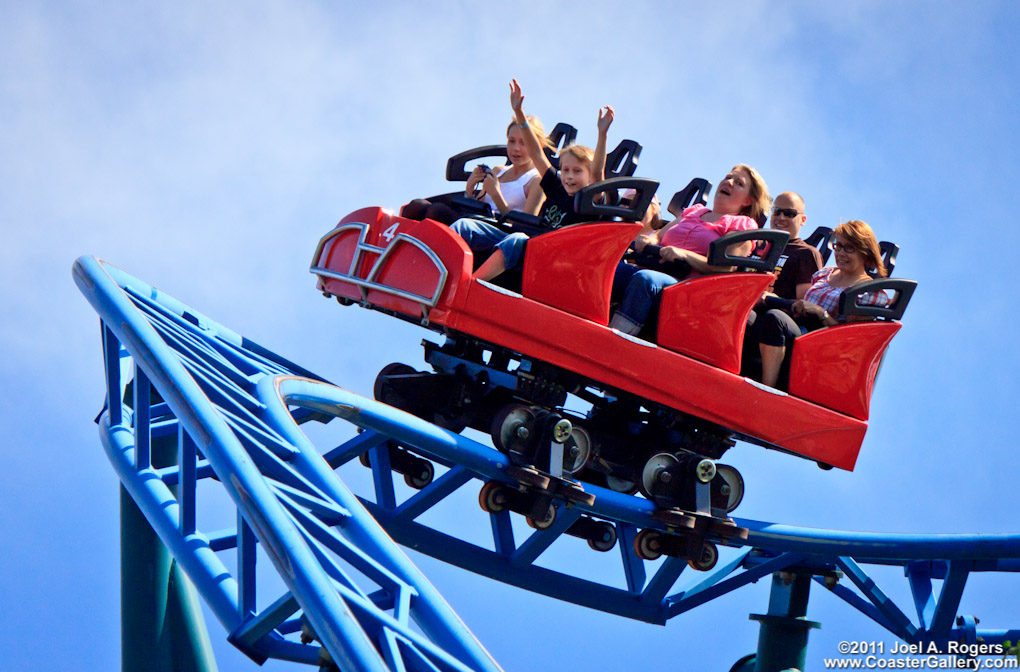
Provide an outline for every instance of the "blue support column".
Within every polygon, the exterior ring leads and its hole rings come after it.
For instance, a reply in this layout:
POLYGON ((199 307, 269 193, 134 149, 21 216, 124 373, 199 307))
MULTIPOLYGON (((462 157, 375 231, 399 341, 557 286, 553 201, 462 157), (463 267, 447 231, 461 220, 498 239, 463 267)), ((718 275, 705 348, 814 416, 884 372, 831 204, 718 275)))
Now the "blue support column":
MULTIPOLYGON (((196 591, 126 490, 121 486, 121 598, 122 620, 122 671, 127 672, 216 672, 217 668, 196 591)), ((177 462, 178 442, 176 436, 166 436, 153 440, 149 438, 150 421, 149 414, 150 392, 148 379, 136 372, 133 400, 135 406, 134 423, 137 444, 146 446, 141 467, 146 468, 150 460, 155 468, 169 467, 177 462)))
POLYGON ((806 614, 812 575, 790 572, 776 572, 773 576, 768 615, 750 615, 751 619, 760 622, 759 642, 755 660, 754 672, 779 672, 792 669, 803 670, 805 665, 809 631, 814 628, 821 628, 821 624, 806 619, 806 614))
POLYGON ((127 491, 121 487, 121 598, 122 620, 122 671, 127 672, 216 672, 216 665, 201 609, 194 587, 176 564, 127 491))

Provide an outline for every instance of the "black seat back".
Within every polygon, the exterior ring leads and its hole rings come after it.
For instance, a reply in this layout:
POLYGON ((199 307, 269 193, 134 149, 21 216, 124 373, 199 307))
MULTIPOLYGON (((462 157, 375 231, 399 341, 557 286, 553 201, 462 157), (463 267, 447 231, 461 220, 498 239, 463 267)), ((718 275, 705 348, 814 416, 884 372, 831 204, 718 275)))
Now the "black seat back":
POLYGON ((558 122, 547 136, 552 147, 551 150, 554 154, 564 147, 575 142, 578 130, 571 125, 564 122, 558 122))
POLYGON ((862 282, 848 288, 839 296, 839 314, 846 316, 859 316, 887 320, 900 320, 916 288, 917 283, 911 280, 903 279, 882 278, 862 282), (866 294, 882 291, 889 295, 891 291, 893 295, 892 302, 887 306, 878 306, 860 305, 860 297, 866 294))
POLYGON ((577 129, 571 125, 564 122, 559 122, 547 136, 552 147, 545 147, 544 151, 551 164, 555 169, 559 170, 559 160, 558 153, 562 148, 574 143, 577 135, 577 129))
POLYGON ((634 140, 624 139, 606 157, 605 178, 624 177, 631 177, 636 170, 639 157, 643 147, 634 140))
POLYGON ((743 269, 770 272, 774 271, 789 239, 788 232, 772 229, 753 229, 744 231, 735 231, 724 235, 710 243, 707 258, 709 264, 715 266, 732 266, 739 270, 743 269), (756 248, 763 249, 768 248, 763 256, 740 257, 729 255, 726 250, 731 246, 746 241, 753 241, 757 243, 756 248))
POLYGON ((446 170, 446 181, 467 181, 471 171, 467 169, 466 164, 471 161, 483 158, 493 158, 505 160, 507 156, 506 145, 490 145, 470 149, 452 156, 448 160, 446 170))
POLYGON ((827 263, 831 253, 830 241, 833 231, 830 227, 819 226, 803 241, 807 244, 816 248, 820 252, 823 266, 827 263))
POLYGON ((623 177, 614 177, 587 186, 576 192, 574 205, 576 213, 592 216, 600 221, 611 221, 615 219, 621 219, 625 221, 641 221, 645 214, 659 185, 657 181, 645 178, 623 177), (627 205, 617 204, 619 192, 632 189, 636 194, 630 198, 627 205), (595 200, 599 194, 605 194, 606 198, 602 203, 595 200))
POLYGON ((673 195, 667 207, 667 211, 679 218, 685 209, 696 203, 703 205, 707 203, 706 197, 711 191, 712 187, 712 183, 702 178, 693 178, 687 186, 673 195))
MULTIPOLYGON (((897 255, 899 250, 899 246, 889 241, 882 241, 879 243, 880 253, 888 276, 891 276, 895 267, 897 255)), ((876 278, 878 277, 876 269, 868 268, 867 272, 871 277, 876 278)))

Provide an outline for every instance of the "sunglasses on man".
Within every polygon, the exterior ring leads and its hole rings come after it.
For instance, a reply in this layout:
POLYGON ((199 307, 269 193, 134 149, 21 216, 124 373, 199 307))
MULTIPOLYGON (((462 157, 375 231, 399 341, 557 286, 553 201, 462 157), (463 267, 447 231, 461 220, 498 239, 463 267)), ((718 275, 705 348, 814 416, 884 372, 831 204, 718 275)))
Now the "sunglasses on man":
POLYGON ((774 208, 772 211, 772 217, 781 216, 790 219, 794 218, 801 214, 798 210, 791 208, 774 208))

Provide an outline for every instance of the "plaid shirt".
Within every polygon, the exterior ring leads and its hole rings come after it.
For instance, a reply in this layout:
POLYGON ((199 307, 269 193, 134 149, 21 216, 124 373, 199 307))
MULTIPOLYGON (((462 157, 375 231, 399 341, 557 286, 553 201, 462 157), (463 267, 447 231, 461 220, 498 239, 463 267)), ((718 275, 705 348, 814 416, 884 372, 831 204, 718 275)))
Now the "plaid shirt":
MULTIPOLYGON (((812 277, 812 284, 804 296, 804 300, 818 305, 834 316, 837 314, 840 296, 846 288, 829 285, 829 276, 836 267, 826 267, 816 272, 812 277)), ((878 306, 885 307, 891 303, 891 299, 884 291, 866 293, 859 298, 858 305, 878 306)))

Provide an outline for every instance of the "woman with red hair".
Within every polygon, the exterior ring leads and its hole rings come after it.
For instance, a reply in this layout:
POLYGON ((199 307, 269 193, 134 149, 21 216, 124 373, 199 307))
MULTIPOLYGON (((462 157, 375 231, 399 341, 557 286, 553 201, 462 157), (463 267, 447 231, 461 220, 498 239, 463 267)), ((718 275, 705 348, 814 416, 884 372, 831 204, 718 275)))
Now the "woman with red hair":
MULTIPOLYGON (((887 272, 882 261, 879 245, 871 227, 863 221, 853 220, 838 225, 833 233, 831 246, 834 252, 835 266, 821 269, 812 276, 812 283, 802 299, 794 301, 790 313, 779 309, 770 310, 760 318, 761 324, 758 331, 762 365, 762 383, 771 387, 776 387, 788 347, 800 335, 819 328, 841 324, 842 320, 836 315, 840 296, 845 289, 871 278, 867 269, 872 269, 880 277, 885 277, 887 272)), ((862 305, 886 306, 891 301, 883 291, 863 295, 860 300, 862 305)))

